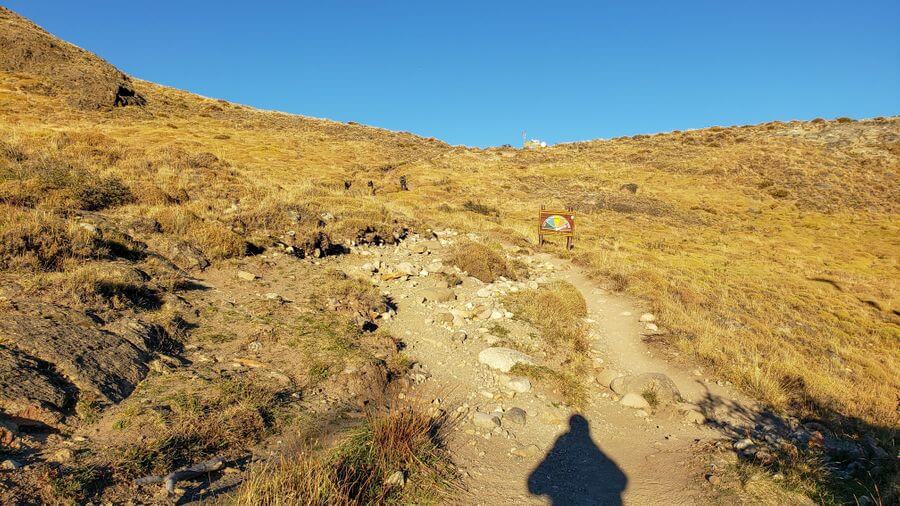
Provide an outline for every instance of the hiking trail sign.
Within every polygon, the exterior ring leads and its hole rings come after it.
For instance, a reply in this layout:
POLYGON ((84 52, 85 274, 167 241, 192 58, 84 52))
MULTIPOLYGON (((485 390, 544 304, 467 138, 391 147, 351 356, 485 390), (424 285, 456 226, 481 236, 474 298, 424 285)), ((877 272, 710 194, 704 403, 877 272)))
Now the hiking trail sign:
POLYGON ((547 210, 542 204, 539 215, 539 221, 538 234, 539 246, 543 244, 545 235, 556 235, 566 237, 566 245, 567 249, 574 249, 574 243, 575 217, 575 213, 572 209, 567 209, 563 211, 547 210))

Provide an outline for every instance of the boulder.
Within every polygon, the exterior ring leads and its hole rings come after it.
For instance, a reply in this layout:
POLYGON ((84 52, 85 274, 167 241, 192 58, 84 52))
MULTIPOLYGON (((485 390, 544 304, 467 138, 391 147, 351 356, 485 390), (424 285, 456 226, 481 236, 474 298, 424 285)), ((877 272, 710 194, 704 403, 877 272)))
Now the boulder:
POLYGON ((604 369, 597 375, 596 379, 597 383, 606 388, 610 388, 611 383, 615 380, 624 376, 622 373, 609 369, 604 369))
POLYGON ((619 402, 623 406, 632 408, 637 409, 649 409, 650 405, 646 399, 639 394, 629 392, 624 395, 619 402))
POLYGON ((492 368, 504 372, 508 372, 517 364, 534 364, 534 360, 528 355, 517 350, 500 347, 491 347, 483 350, 479 353, 478 358, 479 362, 492 368))
POLYGON ((677 387, 669 377, 661 373, 645 373, 633 376, 625 376, 617 378, 611 381, 610 388, 616 393, 623 396, 629 393, 633 393, 639 395, 653 391, 660 405, 675 403, 681 401, 681 397, 677 387))

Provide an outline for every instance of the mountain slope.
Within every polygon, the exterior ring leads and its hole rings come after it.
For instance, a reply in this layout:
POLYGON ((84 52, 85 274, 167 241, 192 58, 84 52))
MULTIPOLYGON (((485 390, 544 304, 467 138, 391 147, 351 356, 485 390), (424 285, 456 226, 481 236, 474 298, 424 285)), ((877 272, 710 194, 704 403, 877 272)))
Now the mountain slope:
POLYGON ((406 232, 449 227, 534 250, 534 222, 540 205, 573 207, 578 215, 576 249, 570 252, 552 243, 544 249, 577 263, 600 282, 647 302, 659 319, 659 331, 646 338, 664 350, 701 365, 782 413, 833 424, 835 431, 890 433, 896 426, 900 376, 900 304, 898 298, 900 118, 816 120, 708 129, 568 144, 535 150, 461 148, 406 133, 253 109, 129 78, 93 55, 61 41, 5 9, 0 10, 0 282, 5 314, 78 322, 85 336, 99 331, 116 351, 127 348, 130 365, 116 375, 99 368, 71 373, 69 358, 34 349, 12 329, 0 328, 0 378, 11 383, 24 370, 33 371, 36 399, 4 387, 3 410, 65 431, 93 423, 87 404, 106 411, 140 383, 154 354, 174 349, 214 326, 211 317, 182 305, 192 276, 209 265, 234 267, 259 256, 286 252, 307 259, 342 253, 352 244, 396 243, 406 232), (97 386, 99 376, 118 383, 117 395, 97 386))

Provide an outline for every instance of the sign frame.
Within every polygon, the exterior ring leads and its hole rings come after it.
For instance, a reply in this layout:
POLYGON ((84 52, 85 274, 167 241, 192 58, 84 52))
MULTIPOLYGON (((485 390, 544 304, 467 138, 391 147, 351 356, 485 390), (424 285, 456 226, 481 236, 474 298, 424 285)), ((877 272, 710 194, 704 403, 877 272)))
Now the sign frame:
POLYGON ((562 236, 566 238, 566 249, 574 249, 575 225, 576 225, 575 218, 576 213, 572 208, 568 207, 564 210, 558 210, 548 209, 542 204, 539 212, 538 229, 538 242, 541 247, 545 241, 545 236, 562 236), (544 228, 545 221, 549 218, 554 216, 559 216, 568 222, 568 230, 555 230, 544 228))

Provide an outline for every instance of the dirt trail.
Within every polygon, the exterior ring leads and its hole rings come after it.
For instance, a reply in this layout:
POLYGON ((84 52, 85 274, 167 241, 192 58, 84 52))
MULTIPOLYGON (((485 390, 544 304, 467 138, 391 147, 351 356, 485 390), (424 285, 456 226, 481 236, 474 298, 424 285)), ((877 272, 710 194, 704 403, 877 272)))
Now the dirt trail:
MULTIPOLYGON (((650 413, 622 406, 613 392, 597 384, 589 385, 589 401, 581 413, 558 403, 542 384, 534 384, 527 392, 514 392, 508 385, 510 376, 479 363, 478 352, 495 344, 528 350, 537 332, 505 312, 499 299, 504 293, 555 280, 568 281, 579 289, 587 302, 593 360, 598 364, 625 373, 662 372, 674 380, 686 401, 699 403, 707 391, 731 399, 733 393, 668 363, 645 346, 642 337, 647 332, 646 323, 639 321, 642 311, 633 301, 593 285, 576 266, 549 256, 540 254, 519 258, 528 264, 533 275, 527 280, 495 283, 490 287, 468 276, 454 289, 455 300, 437 303, 422 299, 443 286, 438 276, 425 274, 381 283, 380 288, 397 303, 397 312, 383 324, 407 344, 405 353, 422 367, 423 377, 417 392, 460 418, 450 445, 455 459, 462 471, 469 494, 457 500, 467 504, 555 503, 562 504, 690 504, 700 502, 709 494, 697 449, 705 442, 720 436, 714 429, 688 421, 681 412, 671 409, 650 413), (476 413, 497 413, 503 422, 499 428, 472 421, 476 413), (514 407, 526 411, 526 424, 520 425, 507 416, 514 407), (490 317, 474 315, 485 307, 494 310, 490 317), (506 337, 496 336, 498 327, 505 328, 506 337), (468 336, 462 341, 460 330, 468 336)), ((351 262, 390 269, 399 264, 412 265, 417 273, 436 263, 456 237, 449 231, 438 240, 421 241, 421 248, 372 249, 351 262)))

